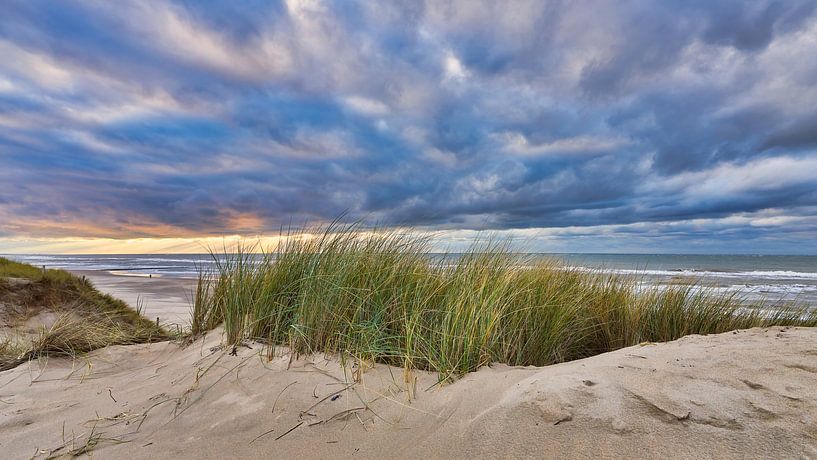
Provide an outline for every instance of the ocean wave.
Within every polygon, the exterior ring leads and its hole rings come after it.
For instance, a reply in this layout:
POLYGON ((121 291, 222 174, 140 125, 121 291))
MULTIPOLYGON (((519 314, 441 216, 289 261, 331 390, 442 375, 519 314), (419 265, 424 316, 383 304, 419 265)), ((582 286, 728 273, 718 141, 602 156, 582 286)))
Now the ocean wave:
POLYGON ((699 278, 737 278, 748 279, 752 278, 769 279, 786 279, 817 280, 817 273, 811 272, 801 272, 781 270, 735 271, 737 272, 705 270, 682 269, 674 270, 625 269, 615 269, 584 267, 577 267, 581 270, 597 272, 604 272, 629 275, 640 275, 659 276, 678 277, 676 276, 699 278))
POLYGON ((760 284, 756 285, 748 284, 732 285, 731 288, 736 290, 751 291, 760 293, 775 294, 799 294, 809 292, 817 292, 817 286, 813 285, 793 284, 760 284))

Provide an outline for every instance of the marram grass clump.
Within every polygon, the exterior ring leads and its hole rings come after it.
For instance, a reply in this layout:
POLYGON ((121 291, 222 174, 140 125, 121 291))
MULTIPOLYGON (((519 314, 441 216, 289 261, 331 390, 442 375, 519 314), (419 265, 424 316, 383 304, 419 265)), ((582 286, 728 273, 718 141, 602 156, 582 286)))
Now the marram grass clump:
POLYGON ((0 258, 0 314, 3 320, 0 330, 0 370, 8 369, 30 359, 46 356, 74 356, 110 345, 134 344, 169 339, 168 333, 120 300, 98 292, 87 279, 78 277, 62 270, 45 270, 29 265, 0 258), (35 333, 20 333, 13 324, 21 324, 42 314, 56 317, 50 324, 41 326, 35 333))
POLYGON ((235 252, 214 255, 215 273, 201 273, 193 310, 192 332, 197 335, 224 323, 228 341, 235 344, 247 339, 288 346, 295 352, 324 352, 418 369, 434 370, 443 378, 471 371, 492 362, 539 366, 581 358, 645 342, 670 341, 689 334, 707 334, 760 326, 779 325, 816 326, 817 315, 789 306, 747 305, 733 294, 719 294, 700 286, 648 287, 631 278, 600 272, 589 272, 512 253, 506 245, 489 242, 478 245, 455 260, 430 253, 428 240, 413 234, 395 231, 359 231, 354 227, 330 228, 290 235, 273 249, 256 255, 253 247, 240 248, 235 252))

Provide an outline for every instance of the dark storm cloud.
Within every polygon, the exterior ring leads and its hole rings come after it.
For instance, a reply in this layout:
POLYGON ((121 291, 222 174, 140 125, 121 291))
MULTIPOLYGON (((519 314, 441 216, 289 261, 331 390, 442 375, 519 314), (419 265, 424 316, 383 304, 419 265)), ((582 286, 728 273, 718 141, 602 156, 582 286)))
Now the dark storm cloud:
POLYGON ((817 148, 817 115, 800 118, 781 127, 777 130, 769 134, 763 146, 767 148, 779 148, 789 150, 812 149, 817 148))
POLYGON ((235 3, 211 2, 106 2, 89 0, 71 2, 7 1, 0 23, 0 232, 12 236, 188 236, 272 231, 291 221, 331 219, 343 213, 350 218, 442 229, 561 229, 576 238, 581 227, 594 235, 613 225, 624 233, 681 238, 712 230, 725 240, 754 237, 771 228, 796 240, 814 229, 817 179, 803 172, 817 166, 817 67, 812 59, 817 41, 817 1, 541 2, 354 2, 304 1, 235 3))

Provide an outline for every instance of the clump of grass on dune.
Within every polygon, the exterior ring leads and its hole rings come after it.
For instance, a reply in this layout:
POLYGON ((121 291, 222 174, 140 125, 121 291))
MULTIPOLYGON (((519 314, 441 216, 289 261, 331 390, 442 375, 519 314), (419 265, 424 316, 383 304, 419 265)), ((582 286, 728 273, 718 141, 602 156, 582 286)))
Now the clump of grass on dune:
POLYGON ((78 277, 62 270, 46 270, 0 258, 0 304, 7 310, 2 312, 11 323, 17 320, 21 322, 44 311, 53 312, 59 317, 47 327, 42 327, 34 337, 20 337, 15 335, 12 327, 5 338, 0 338, 0 370, 7 369, 32 358, 58 355, 73 356, 106 346, 141 343, 171 338, 168 333, 122 301, 97 291, 87 279, 78 277))
POLYGON ((788 307, 747 306, 735 295, 722 295, 698 286, 645 287, 634 279, 601 272, 587 272, 546 261, 529 260, 510 251, 506 245, 488 241, 475 246, 455 260, 430 254, 428 240, 413 234, 394 231, 360 231, 354 227, 333 227, 290 235, 271 251, 254 254, 256 247, 243 247, 234 253, 214 254, 215 273, 201 273, 193 314, 192 333, 201 333, 223 323, 230 343, 253 339, 290 347, 294 352, 325 352, 439 372, 442 378, 467 372, 494 361, 517 365, 545 365, 589 356, 644 342, 673 340, 688 334, 709 334, 750 327, 776 325, 817 325, 817 315, 788 307))
POLYGON ((19 340, 7 339, 0 346, 0 370, 8 369, 29 360, 49 356, 64 356, 75 357, 88 352, 111 345, 126 345, 142 343, 158 340, 160 336, 156 335, 146 335, 140 332, 134 334, 134 330, 114 317, 104 314, 97 314, 78 316, 72 313, 64 313, 49 327, 42 327, 37 336, 30 340, 19 340))

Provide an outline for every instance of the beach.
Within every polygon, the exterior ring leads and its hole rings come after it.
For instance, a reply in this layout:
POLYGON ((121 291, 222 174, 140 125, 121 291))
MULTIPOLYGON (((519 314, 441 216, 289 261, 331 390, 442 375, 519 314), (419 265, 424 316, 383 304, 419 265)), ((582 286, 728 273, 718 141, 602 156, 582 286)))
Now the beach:
MULTIPOLYGON (((645 343, 592 357, 545 367, 493 364, 442 383, 436 373, 402 368, 323 353, 294 355, 285 347, 270 348, 252 341, 229 347, 222 327, 199 339, 101 348, 81 358, 41 358, 0 373, 1 447, 11 459, 80 453, 103 457, 158 458, 188 457, 205 458, 327 458, 431 457, 436 458, 572 458, 601 457, 744 458, 749 451, 754 457, 817 457, 817 328, 769 327, 707 335, 692 335, 667 343, 645 343)), ((143 297, 146 314, 170 323, 190 307, 184 295, 191 287, 190 279, 121 276, 80 271, 76 274, 89 277, 102 292, 131 299, 143 297)))
POLYGON ((496 365, 480 369, 450 384, 437 385, 436 375, 419 371, 406 376, 402 370, 383 365, 359 370, 324 355, 293 357, 283 353, 269 362, 259 356, 260 346, 239 347, 233 355, 223 348, 219 330, 185 347, 175 343, 107 347, 93 352, 84 360, 49 359, 45 362, 31 362, 0 374, 2 448, 8 458, 44 457, 84 448, 101 458, 226 458, 384 458, 548 458, 627 457, 697 458, 794 457, 817 457, 817 330, 809 328, 766 328, 709 336, 690 336, 670 343, 636 346, 582 360, 542 368, 496 365))
POLYGON ((817 31, 817 0, 655 2, 286 0, 277 2, 99 1, 50 2, 4 1, 0 21, 0 420, 0 458, 562 458, 817 458, 817 31))
MULTIPOLYGON (((227 458, 386 458, 576 458, 599 457, 674 458, 817 457, 817 328, 780 325, 731 330, 729 324, 765 324, 730 307, 715 316, 704 316, 708 305, 681 291, 688 313, 686 329, 706 320, 723 332, 705 335, 674 332, 678 340, 618 342, 620 331, 596 342, 576 342, 572 352, 559 342, 574 340, 570 329, 555 329, 547 311, 559 312, 573 295, 588 295, 586 290, 568 294, 573 279, 603 285, 583 271, 568 273, 557 267, 529 270, 510 265, 505 277, 538 276, 536 283, 567 296, 549 307, 531 306, 542 311, 529 331, 546 330, 540 350, 575 353, 569 357, 543 354, 552 366, 510 365, 496 360, 462 366, 429 349, 427 355, 389 361, 388 349, 365 355, 370 339, 340 347, 307 349, 297 342, 256 341, 217 322, 210 328, 200 316, 198 333, 189 333, 197 279, 187 276, 169 276, 161 270, 175 261, 153 260, 155 273, 144 273, 144 260, 135 260, 129 266, 72 268, 71 273, 6 262, 6 273, 26 274, 28 279, 9 277, 3 286, 6 302, 17 302, 25 292, 89 280, 98 291, 137 306, 152 327, 155 318, 166 332, 157 340, 148 336, 128 345, 96 345, 86 353, 53 348, 47 353, 32 353, 0 373, 0 446, 10 458, 48 458, 86 455, 107 458, 227 458), (547 334, 563 334, 554 343, 547 334)), ((329 253, 346 264, 302 278, 299 292, 286 287, 287 295, 321 292, 313 302, 332 297, 332 289, 366 291, 371 275, 350 277, 367 266, 348 262, 347 253, 329 253), (345 271, 346 287, 324 281, 345 271)), ((243 284, 210 285, 213 292, 263 286, 252 281, 240 265, 232 265, 221 282, 237 279, 243 284)), ((658 298, 658 316, 649 321, 632 317, 628 327, 660 328, 674 304, 672 295, 658 298)), ((588 296, 585 302, 608 302, 622 294, 627 300, 620 308, 633 309, 643 294, 625 284, 594 300, 588 296)), ((390 259, 390 269, 405 267, 433 277, 421 254, 403 252, 401 259, 390 259)), ((290 258, 259 265, 258 281, 294 272, 290 258)), ((261 290, 232 306, 249 329, 271 320, 245 308, 261 290)), ((362 327, 330 322, 348 306, 336 299, 321 321, 327 327, 362 327)), ((329 262, 318 251, 292 252, 294 260, 329 262)), ((476 273, 483 268, 464 258, 459 269, 440 276, 476 273)), ((503 302, 498 293, 486 307, 488 313, 503 302)), ((435 313, 429 305, 418 305, 416 314, 435 313)), ((310 302, 300 315, 321 311, 310 302)), ((457 294, 471 296, 473 280, 457 294)), ((203 300, 214 315, 214 296, 203 300)), ((771 321, 797 322, 783 316, 771 321)), ((500 259, 472 259, 491 264, 500 259)), ((460 308, 454 303, 435 308, 460 308)), ((418 341, 423 337, 401 332, 418 341)))
POLYGON ((112 274, 104 270, 69 270, 76 275, 86 277, 101 291, 123 300, 134 308, 138 307, 142 309, 142 314, 149 319, 154 320, 158 318, 160 324, 172 330, 179 328, 189 328, 191 306, 196 283, 196 279, 176 277, 164 277, 132 276, 112 274))

